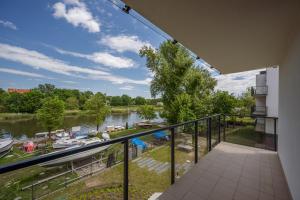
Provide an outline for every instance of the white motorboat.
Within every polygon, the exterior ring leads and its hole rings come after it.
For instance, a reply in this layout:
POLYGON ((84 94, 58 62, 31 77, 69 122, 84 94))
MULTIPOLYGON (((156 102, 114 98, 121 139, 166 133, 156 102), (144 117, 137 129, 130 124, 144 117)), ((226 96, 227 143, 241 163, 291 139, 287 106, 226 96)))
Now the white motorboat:
POLYGON ((103 132, 102 137, 104 140, 110 140, 110 136, 107 132, 103 132))
POLYGON ((57 140, 58 139, 70 139, 70 134, 67 132, 60 132, 55 134, 57 140))
MULTIPOLYGON (((101 152, 107 149, 110 145, 106 145, 106 146, 99 147, 92 149, 84 151, 71 155, 45 162, 41 164, 40 165, 40 166, 44 166, 46 167, 58 165, 66 163, 71 162, 89 157, 93 155, 101 152)), ((80 147, 91 144, 100 143, 104 141, 104 140, 97 138, 92 138, 88 139, 85 139, 80 142, 83 142, 79 145, 75 145, 65 149, 66 150, 74 149, 75 148, 80 147)), ((56 152, 53 152, 50 154, 54 153, 56 152)))
POLYGON ((0 139, 0 158, 3 157, 8 153, 9 153, 13 145, 14 140, 13 139, 9 133, 4 133, 6 134, 1 134, 0 139))
POLYGON ((63 139, 59 139, 55 141, 52 145, 53 148, 55 149, 59 149, 71 147, 77 145, 81 145, 82 143, 82 141, 78 139, 69 139, 61 138, 63 139))

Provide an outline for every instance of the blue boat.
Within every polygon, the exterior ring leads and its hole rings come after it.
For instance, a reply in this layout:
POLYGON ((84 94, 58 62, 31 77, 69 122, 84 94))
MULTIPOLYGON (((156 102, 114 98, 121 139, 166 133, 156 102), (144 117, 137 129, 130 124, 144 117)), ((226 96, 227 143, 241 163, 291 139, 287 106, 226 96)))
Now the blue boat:
POLYGON ((138 138, 133 138, 131 141, 132 144, 136 146, 136 147, 140 149, 145 150, 147 147, 146 143, 138 138))
POLYGON ((156 131, 158 132, 154 132, 152 135, 155 139, 162 140, 169 140, 169 136, 167 135, 165 131, 156 131))

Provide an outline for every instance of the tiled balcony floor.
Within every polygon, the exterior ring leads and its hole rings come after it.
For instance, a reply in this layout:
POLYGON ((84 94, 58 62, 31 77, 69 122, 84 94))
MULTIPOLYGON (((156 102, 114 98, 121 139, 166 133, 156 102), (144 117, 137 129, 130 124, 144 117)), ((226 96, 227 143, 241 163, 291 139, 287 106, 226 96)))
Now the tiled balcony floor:
POLYGON ((219 144, 209 153, 205 157, 199 161, 197 165, 181 178, 165 192, 159 197, 159 200, 204 200, 208 199, 213 200, 259 200, 287 200, 291 199, 289 191, 281 166, 278 156, 276 152, 248 147, 224 142, 219 144))

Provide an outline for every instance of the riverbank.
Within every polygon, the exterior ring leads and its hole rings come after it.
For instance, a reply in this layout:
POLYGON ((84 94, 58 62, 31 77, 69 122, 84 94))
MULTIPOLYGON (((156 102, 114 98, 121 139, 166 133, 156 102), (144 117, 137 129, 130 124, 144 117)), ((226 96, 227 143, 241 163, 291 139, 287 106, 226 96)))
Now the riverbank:
MULTIPOLYGON (((34 119, 36 116, 36 114, 24 113, 0 113, 0 122, 16 122, 30 120, 34 119)), ((124 114, 132 112, 136 112, 140 106, 115 106, 111 107, 111 113, 116 114, 124 114)), ((65 117, 78 116, 84 116, 91 115, 88 111, 84 110, 66 110, 65 113, 65 117)), ((155 111, 161 111, 162 109, 162 107, 156 106, 155 107, 155 111)))

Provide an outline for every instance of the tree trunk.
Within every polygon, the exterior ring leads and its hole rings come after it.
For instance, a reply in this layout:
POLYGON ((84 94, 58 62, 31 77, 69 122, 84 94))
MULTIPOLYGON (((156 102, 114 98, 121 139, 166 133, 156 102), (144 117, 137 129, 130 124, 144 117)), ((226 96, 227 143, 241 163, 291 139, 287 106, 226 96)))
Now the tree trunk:
POLYGON ((99 124, 97 124, 97 133, 99 130, 99 124))

